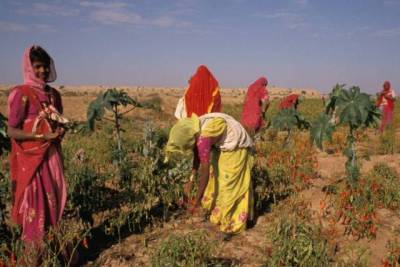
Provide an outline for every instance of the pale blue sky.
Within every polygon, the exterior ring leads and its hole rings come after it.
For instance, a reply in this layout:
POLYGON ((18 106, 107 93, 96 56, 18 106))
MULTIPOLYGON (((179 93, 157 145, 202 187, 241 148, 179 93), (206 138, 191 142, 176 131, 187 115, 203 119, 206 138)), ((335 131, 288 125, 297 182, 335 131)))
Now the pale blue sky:
POLYGON ((163 86, 185 86, 188 79, 199 64, 207 64, 223 87, 241 87, 246 86, 261 75, 267 76, 271 85, 290 87, 312 87, 326 92, 337 82, 357 85, 370 92, 379 89, 384 80, 391 80, 395 89, 400 88, 400 0, 281 0, 277 1, 267 0, 125 0, 111 1, 71 0, 67 1, 55 0, 32 1, 28 0, 0 0, 0 83, 19 83, 21 79, 20 67, 22 54, 25 47, 32 43, 42 45, 54 57, 59 77, 57 84, 89 84, 163 86))

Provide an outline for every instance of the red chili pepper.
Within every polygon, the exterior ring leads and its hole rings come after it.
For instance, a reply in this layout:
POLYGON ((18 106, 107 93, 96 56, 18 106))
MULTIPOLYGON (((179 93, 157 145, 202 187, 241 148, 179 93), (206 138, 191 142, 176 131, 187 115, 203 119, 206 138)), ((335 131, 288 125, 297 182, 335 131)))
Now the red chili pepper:
POLYGON ((9 259, 10 266, 16 266, 17 261, 16 260, 16 255, 12 252, 9 259))
POLYGON ((87 250, 89 248, 88 239, 85 237, 82 242, 82 244, 87 250))

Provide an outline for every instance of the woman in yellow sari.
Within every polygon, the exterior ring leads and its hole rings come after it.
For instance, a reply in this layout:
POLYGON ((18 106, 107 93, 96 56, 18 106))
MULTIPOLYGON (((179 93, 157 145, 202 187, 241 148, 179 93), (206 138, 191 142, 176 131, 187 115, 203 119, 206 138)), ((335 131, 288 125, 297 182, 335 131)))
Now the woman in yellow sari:
POLYGON ((210 113, 200 117, 194 116, 179 120, 171 130, 166 150, 167 153, 179 152, 183 154, 192 150, 194 154, 193 174, 199 176, 199 185, 197 194, 190 210, 193 214, 200 206, 211 211, 210 222, 219 226, 220 231, 226 234, 223 239, 228 240, 232 234, 237 234, 245 229, 247 221, 253 217, 253 197, 251 189, 251 171, 253 164, 253 157, 250 150, 253 144, 250 137, 240 123, 228 115, 221 113, 210 113), (210 175, 211 165, 213 170, 210 175))

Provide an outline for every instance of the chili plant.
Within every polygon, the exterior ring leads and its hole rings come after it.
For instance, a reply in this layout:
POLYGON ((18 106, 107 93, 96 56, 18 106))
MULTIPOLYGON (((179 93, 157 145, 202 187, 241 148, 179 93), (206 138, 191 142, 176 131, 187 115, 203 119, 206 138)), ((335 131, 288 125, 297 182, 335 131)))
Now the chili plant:
POLYGON ((320 225, 313 224, 311 210, 309 209, 310 203, 299 200, 290 199, 279 208, 279 216, 271 224, 267 233, 268 238, 273 241, 273 247, 267 251, 268 253, 266 261, 263 266, 331 266, 334 258, 334 246, 329 241, 329 237, 324 234, 320 225))
POLYGON ((192 232, 185 235, 170 235, 164 240, 161 243, 155 250, 151 258, 151 266, 209 266, 212 254, 216 248, 216 244, 211 241, 207 240, 207 236, 205 232, 196 231, 198 232, 192 232))

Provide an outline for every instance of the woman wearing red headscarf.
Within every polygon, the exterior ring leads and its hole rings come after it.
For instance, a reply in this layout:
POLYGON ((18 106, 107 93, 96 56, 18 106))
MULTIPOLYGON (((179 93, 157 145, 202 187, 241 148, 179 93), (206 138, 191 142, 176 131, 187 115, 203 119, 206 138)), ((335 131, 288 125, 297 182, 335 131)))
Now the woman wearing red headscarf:
POLYGON ((23 75, 24 83, 12 89, 8 99, 8 111, 9 115, 8 126, 8 133, 12 142, 12 148, 10 156, 10 168, 13 187, 13 198, 12 217, 13 221, 22 226, 22 239, 27 244, 40 245, 46 230, 50 225, 56 225, 62 217, 67 195, 62 162, 60 139, 65 132, 61 126, 68 121, 61 114, 63 110, 60 93, 46 83, 55 81, 56 73, 53 60, 44 49, 38 46, 31 46, 25 50, 23 58, 23 75))
POLYGON ((391 85, 389 81, 385 81, 383 85, 383 87, 382 91, 378 94, 378 98, 376 104, 381 110, 382 114, 382 115, 380 130, 382 133, 387 125, 392 123, 394 106, 395 97, 395 93, 393 89, 391 89, 391 85))
POLYGON ((221 97, 218 82, 211 73, 206 66, 200 65, 195 73, 189 81, 189 86, 185 93, 183 97, 178 104, 175 114, 175 116, 179 119, 186 117, 191 117, 192 114, 196 114, 197 116, 201 116, 208 113, 217 112, 221 112, 221 97))
POLYGON ((265 77, 261 77, 254 82, 249 86, 243 107, 241 119, 241 123, 245 128, 250 135, 254 135, 263 125, 263 120, 265 113, 269 106, 269 98, 268 93, 266 89, 268 82, 265 77))
POLYGON ((293 108, 297 110, 297 108, 299 101, 299 95, 295 94, 291 94, 287 96, 280 102, 279 108, 280 110, 284 109, 288 109, 293 108))

